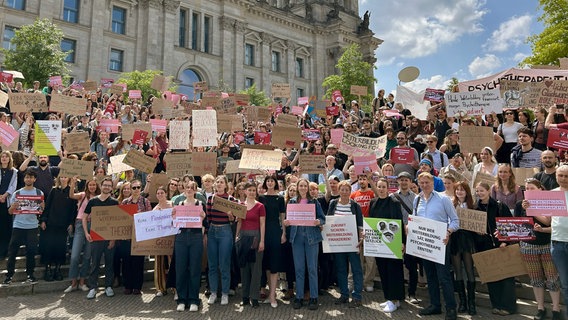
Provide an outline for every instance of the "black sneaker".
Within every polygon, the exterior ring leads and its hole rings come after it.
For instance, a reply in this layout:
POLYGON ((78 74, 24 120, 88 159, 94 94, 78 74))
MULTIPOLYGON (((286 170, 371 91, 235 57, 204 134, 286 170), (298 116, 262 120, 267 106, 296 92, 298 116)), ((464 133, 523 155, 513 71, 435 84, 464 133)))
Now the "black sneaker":
POLYGON ((352 299, 352 300, 349 304, 349 308, 357 308, 362 307, 362 303, 361 300, 352 299))
POLYGON ((335 300, 334 304, 337 305, 345 304, 349 302, 349 298, 345 296, 341 296, 341 297, 335 300))
POLYGON ((552 315, 551 319, 554 320, 563 320, 563 316, 561 312, 562 311, 552 311, 552 315))
POLYGON ((546 316, 546 309, 539 309, 538 308, 537 313, 533 318, 535 320, 543 320, 546 316))
POLYGON ((11 284, 12 281, 12 277, 10 276, 6 276, 5 280, 3 282, 4 285, 8 285, 11 284))
POLYGON ((317 310, 318 308, 318 302, 317 298, 311 298, 309 301, 308 309, 311 310, 317 310))
POLYGON ((28 276, 26 280, 26 283, 29 283, 34 284, 38 282, 36 278, 33 276, 28 276))
POLYGON ((303 303, 302 299, 295 299, 293 304, 293 308, 296 309, 300 309, 302 307, 303 303))

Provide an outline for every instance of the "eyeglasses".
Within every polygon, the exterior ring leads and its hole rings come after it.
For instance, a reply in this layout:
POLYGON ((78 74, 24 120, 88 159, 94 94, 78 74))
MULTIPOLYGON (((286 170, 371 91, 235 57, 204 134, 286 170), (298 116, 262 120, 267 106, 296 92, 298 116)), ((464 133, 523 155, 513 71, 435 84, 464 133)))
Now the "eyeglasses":
POLYGON ((102 185, 101 186, 101 187, 106 188, 112 188, 112 185, 107 185, 109 184, 105 185, 104 184, 102 185))
POLYGON ((425 141, 428 143, 434 143, 434 141, 425 141))
POLYGON ((131 186, 131 189, 134 190, 141 189, 141 186, 131 186))
POLYGON ((322 146, 322 144, 316 144, 318 143, 314 144, 316 146, 322 146))
POLYGON ((403 137, 397 137, 396 140, 405 140, 405 138, 403 137))
POLYGON ((514 115, 514 113, 507 112, 507 113, 504 114, 506 115, 514 115))

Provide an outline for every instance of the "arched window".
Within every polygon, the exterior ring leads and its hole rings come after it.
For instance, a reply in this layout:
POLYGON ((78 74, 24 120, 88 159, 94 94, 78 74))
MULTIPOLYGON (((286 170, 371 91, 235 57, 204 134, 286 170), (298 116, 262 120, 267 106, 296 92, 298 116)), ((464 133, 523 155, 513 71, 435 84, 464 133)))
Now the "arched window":
POLYGON ((181 82, 178 86, 177 92, 182 94, 187 95, 190 100, 194 100, 194 88, 193 83, 202 81, 201 77, 195 70, 191 69, 185 69, 181 74, 179 78, 181 82))

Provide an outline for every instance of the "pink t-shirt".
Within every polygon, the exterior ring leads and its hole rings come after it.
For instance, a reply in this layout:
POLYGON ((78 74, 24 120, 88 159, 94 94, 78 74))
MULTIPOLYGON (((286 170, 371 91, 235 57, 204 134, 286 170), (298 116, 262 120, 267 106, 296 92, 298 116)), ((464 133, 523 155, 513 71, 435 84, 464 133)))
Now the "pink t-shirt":
POLYGON ((260 217, 265 217, 266 215, 265 207, 261 202, 257 202, 254 207, 247 211, 246 215, 246 219, 241 221, 241 230, 260 230, 260 217))

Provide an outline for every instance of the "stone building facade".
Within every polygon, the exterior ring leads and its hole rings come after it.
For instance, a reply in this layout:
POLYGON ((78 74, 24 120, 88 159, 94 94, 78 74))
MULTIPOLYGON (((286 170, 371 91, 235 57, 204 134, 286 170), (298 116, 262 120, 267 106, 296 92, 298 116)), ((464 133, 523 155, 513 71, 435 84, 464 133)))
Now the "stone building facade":
POLYGON ((213 88, 221 83, 235 90, 241 90, 253 84, 269 94, 272 83, 290 83, 293 102, 299 96, 314 95, 323 96, 321 84, 325 77, 335 72, 335 65, 343 47, 353 43, 359 44, 366 60, 373 64, 376 60, 373 52, 382 43, 368 27, 368 18, 360 19, 358 0, 90 0, 3 0, 0 6, 0 24, 3 34, 3 46, 7 47, 15 29, 22 25, 31 23, 38 17, 51 19, 62 28, 65 38, 61 48, 74 51, 67 57, 74 80, 98 80, 102 78, 118 78, 121 72, 150 69, 163 70, 165 75, 173 76, 181 93, 193 95, 193 81, 207 81, 213 88))

